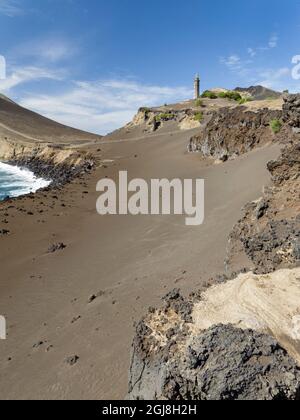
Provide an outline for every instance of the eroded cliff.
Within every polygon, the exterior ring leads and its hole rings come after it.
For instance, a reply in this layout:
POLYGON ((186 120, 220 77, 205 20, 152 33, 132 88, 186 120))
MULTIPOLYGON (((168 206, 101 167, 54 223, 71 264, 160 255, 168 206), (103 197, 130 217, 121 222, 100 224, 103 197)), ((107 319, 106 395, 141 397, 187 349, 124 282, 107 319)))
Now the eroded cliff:
POLYGON ((243 216, 233 229, 228 246, 227 274, 223 274, 185 300, 177 289, 167 295, 161 308, 151 309, 137 327, 132 349, 132 358, 129 379, 129 398, 135 399, 210 400, 300 400, 300 394, 300 267, 300 235, 299 159, 300 95, 285 96, 283 112, 265 110, 254 114, 239 110, 221 110, 219 115, 215 114, 206 128, 206 134, 193 139, 204 155, 223 160, 248 151, 271 141, 281 142, 283 149, 280 157, 267 165, 273 180, 272 184, 257 201, 246 205, 243 216), (270 119, 281 119, 284 124, 275 136, 270 129, 270 119), (247 261, 248 267, 241 267, 240 261, 247 261))

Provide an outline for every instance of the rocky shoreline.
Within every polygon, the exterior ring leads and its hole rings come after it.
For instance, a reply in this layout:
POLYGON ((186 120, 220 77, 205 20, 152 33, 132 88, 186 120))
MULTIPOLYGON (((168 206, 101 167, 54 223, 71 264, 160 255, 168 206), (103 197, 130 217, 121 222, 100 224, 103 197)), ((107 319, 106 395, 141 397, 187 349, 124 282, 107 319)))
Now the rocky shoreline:
POLYGON ((38 157, 32 156, 26 156, 10 160, 4 163, 22 168, 26 168, 33 172, 36 177, 42 178, 46 180, 51 181, 50 188, 57 187, 61 187, 67 183, 71 182, 75 178, 79 176, 90 172, 95 166, 95 161, 92 159, 85 159, 77 165, 73 165, 68 163, 62 163, 58 164, 53 161, 53 159, 45 160, 38 157))
POLYGON ((183 298, 177 289, 165 296, 162 308, 156 309, 152 308, 137 326, 132 349, 128 399, 209 400, 300 400, 300 341, 297 310, 299 301, 300 229, 299 205, 300 177, 300 95, 291 95, 284 98, 283 113, 264 110, 254 115, 234 110, 222 110, 219 116, 215 114, 205 131, 210 139, 204 134, 191 140, 204 155, 225 161, 236 154, 244 153, 259 145, 269 143, 274 137, 269 125, 270 118, 282 118, 284 125, 276 139, 284 144, 280 158, 268 164, 268 168, 272 175, 273 184, 257 202, 247 204, 242 218, 232 230, 228 246, 227 273, 215 279, 203 289, 194 293, 188 298, 183 298), (248 264, 246 269, 235 265, 236 256, 241 254, 248 264), (233 123, 224 125, 224 119, 233 123), (246 273, 238 276, 234 271, 246 273), (211 136, 218 141, 211 143, 211 136))

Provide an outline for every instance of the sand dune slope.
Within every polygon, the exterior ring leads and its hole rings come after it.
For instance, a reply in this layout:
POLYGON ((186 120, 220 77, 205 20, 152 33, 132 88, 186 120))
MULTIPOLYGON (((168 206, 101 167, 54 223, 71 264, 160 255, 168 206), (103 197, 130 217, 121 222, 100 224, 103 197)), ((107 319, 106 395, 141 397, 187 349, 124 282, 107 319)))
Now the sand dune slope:
POLYGON ((71 143, 69 144, 99 140, 100 136, 65 126, 24 108, 15 103, 2 95, 0 95, 0 140, 15 140, 28 142, 66 143, 71 143))

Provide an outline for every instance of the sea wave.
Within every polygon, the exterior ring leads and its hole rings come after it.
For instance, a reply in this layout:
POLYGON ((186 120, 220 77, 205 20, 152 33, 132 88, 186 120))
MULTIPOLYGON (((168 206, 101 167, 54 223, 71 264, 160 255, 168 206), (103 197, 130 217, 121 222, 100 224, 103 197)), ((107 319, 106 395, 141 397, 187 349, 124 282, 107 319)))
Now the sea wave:
POLYGON ((51 181, 36 177, 33 172, 27 169, 15 166, 0 162, 0 201, 7 197, 16 197, 34 192, 42 188, 44 188, 50 185, 51 181))

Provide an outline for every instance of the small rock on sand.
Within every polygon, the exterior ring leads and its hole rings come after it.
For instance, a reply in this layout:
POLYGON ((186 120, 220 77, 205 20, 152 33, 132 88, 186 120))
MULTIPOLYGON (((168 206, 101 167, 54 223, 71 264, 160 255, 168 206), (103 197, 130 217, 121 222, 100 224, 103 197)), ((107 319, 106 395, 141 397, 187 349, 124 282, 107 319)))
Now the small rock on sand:
POLYGON ((51 245, 48 249, 48 253, 54 253, 60 250, 62 250, 66 248, 66 245, 63 243, 59 243, 51 245))
POLYGON ((79 356, 75 355, 73 356, 71 356, 66 359, 66 363, 70 366, 74 366, 79 360, 79 356))

